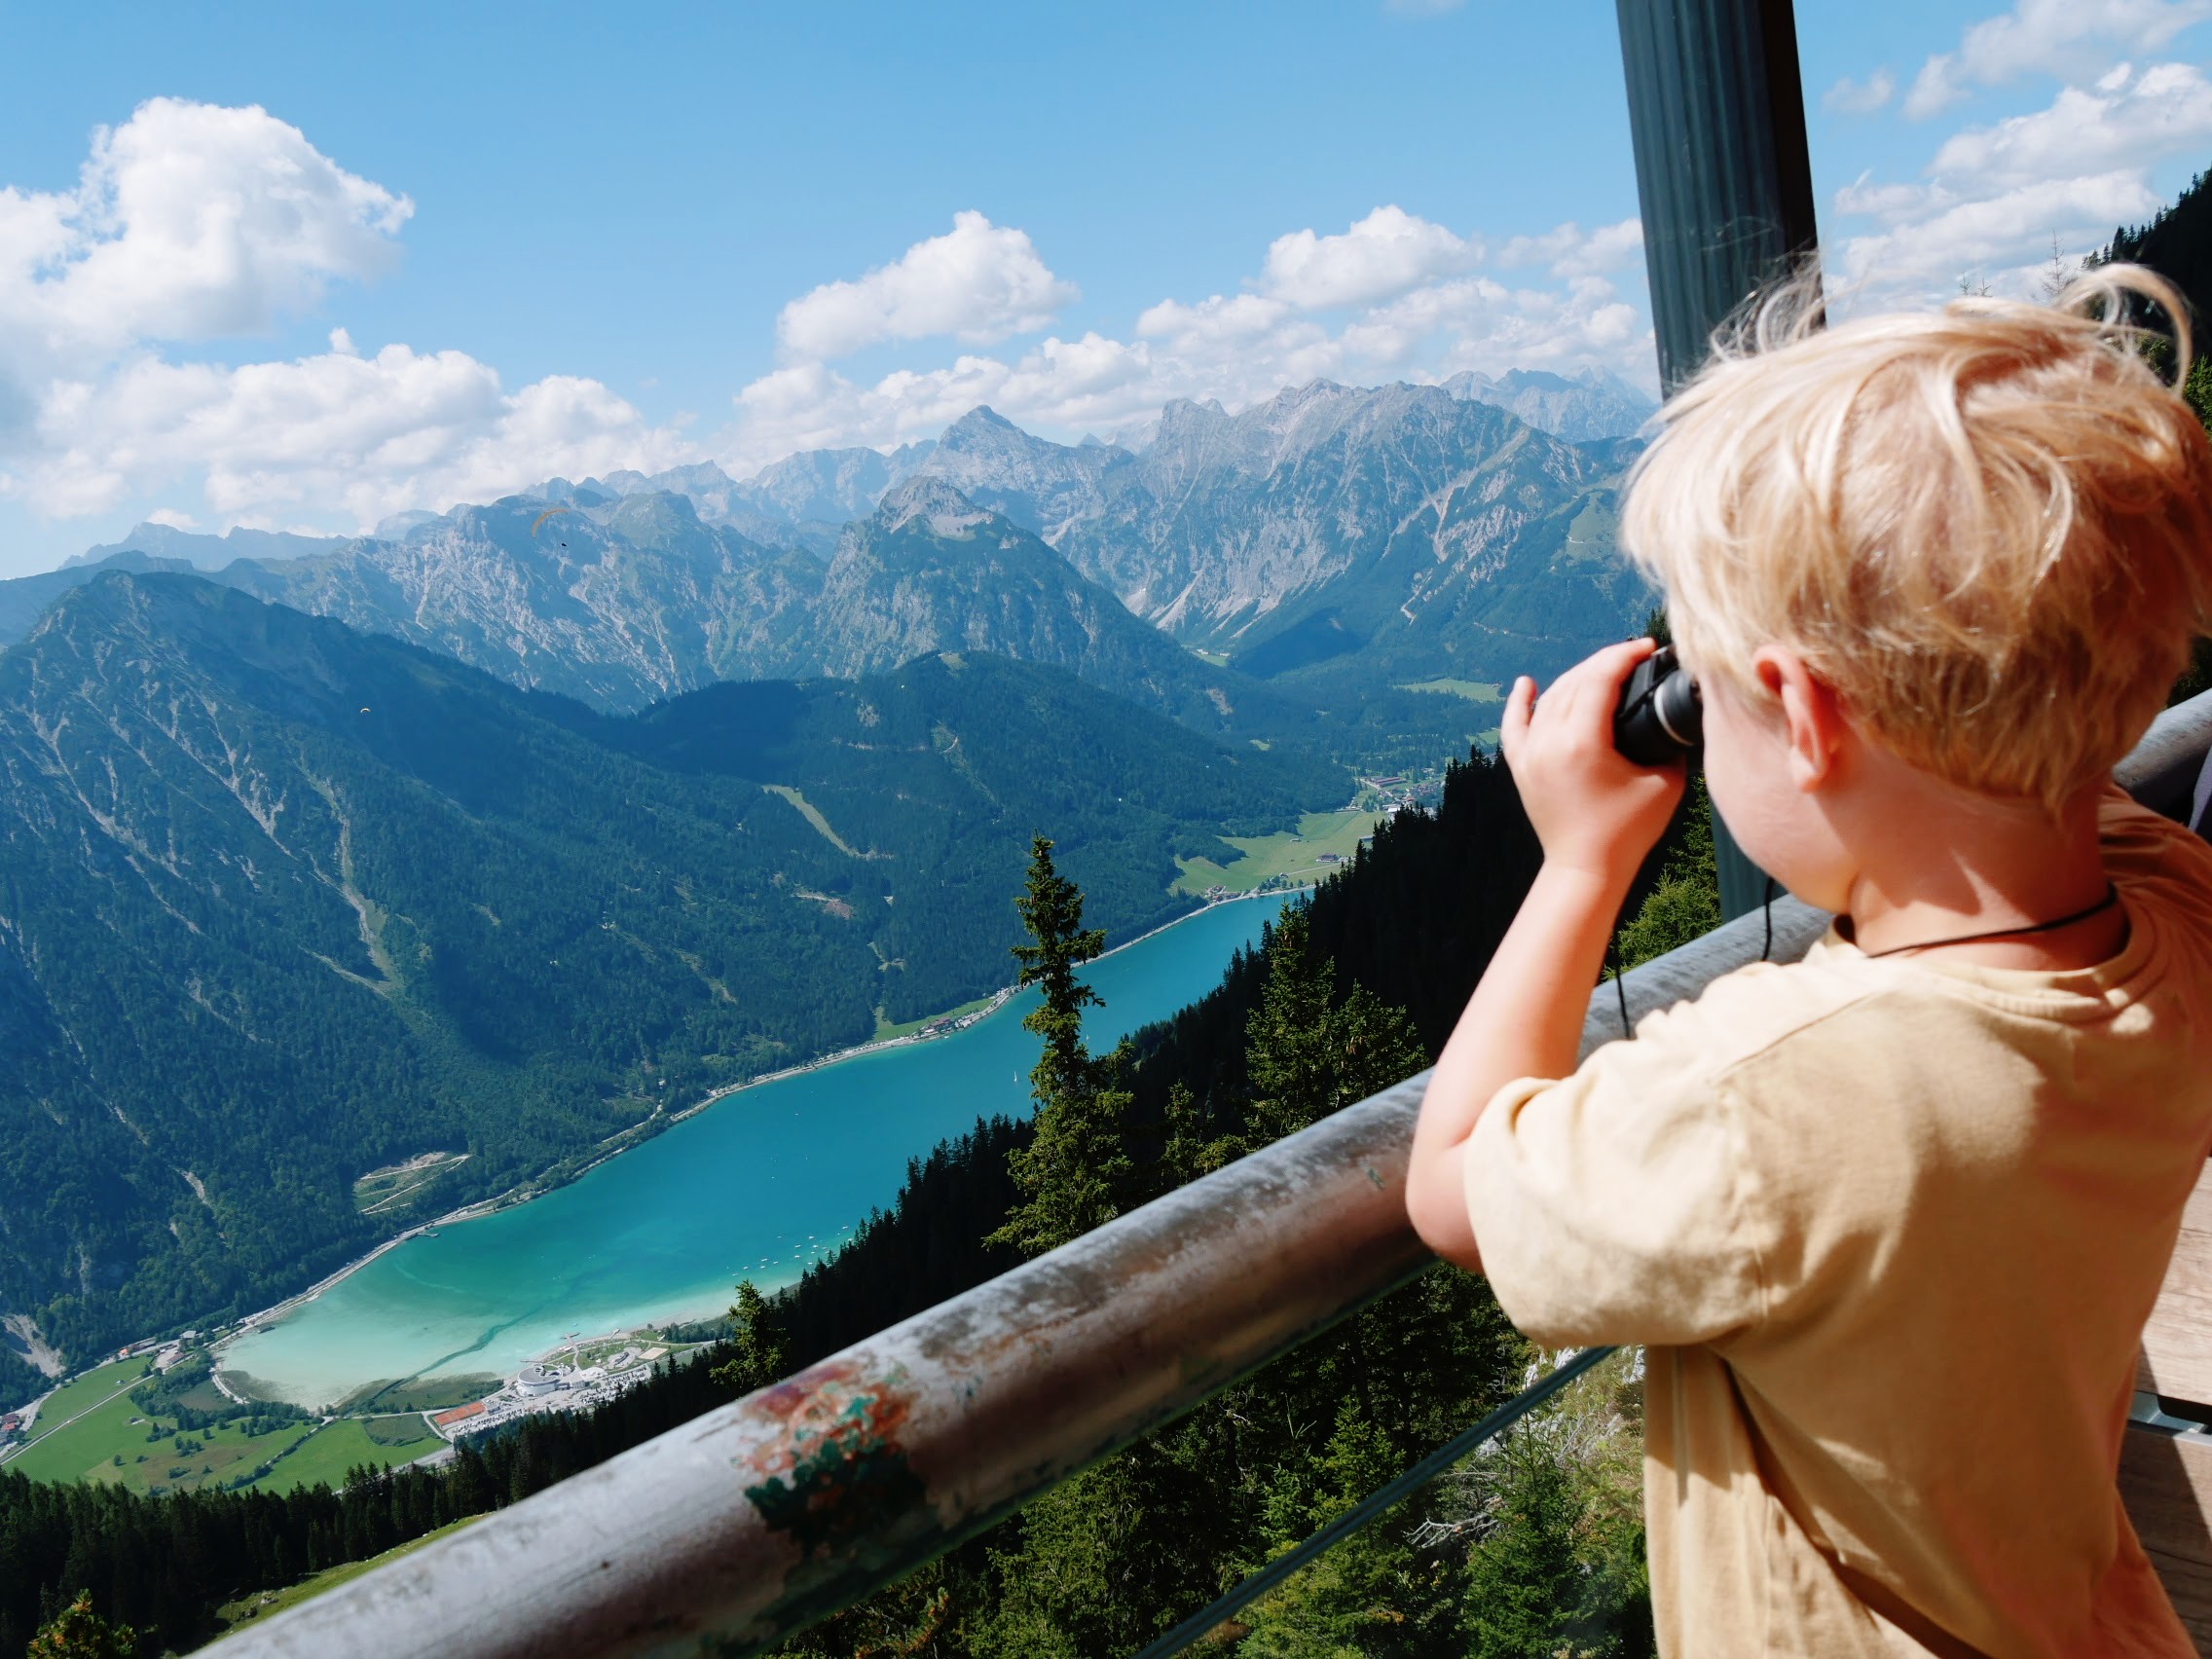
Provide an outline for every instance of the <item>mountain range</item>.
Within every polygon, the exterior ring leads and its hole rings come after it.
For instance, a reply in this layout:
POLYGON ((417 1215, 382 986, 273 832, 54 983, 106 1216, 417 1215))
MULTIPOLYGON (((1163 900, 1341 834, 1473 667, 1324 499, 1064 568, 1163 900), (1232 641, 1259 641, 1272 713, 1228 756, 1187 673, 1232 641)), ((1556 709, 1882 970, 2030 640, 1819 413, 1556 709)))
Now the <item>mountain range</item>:
POLYGON ((624 717, 513 686, 460 662, 186 574, 110 571, 65 595, 0 661, 0 1312, 27 1312, 67 1352, 280 1295, 415 1217, 568 1167, 609 1137, 661 1122, 663 1106, 978 996, 1004 981, 1030 833, 1048 831, 1090 901, 1086 919, 1124 938, 1190 907, 1168 892, 1180 855, 1231 856, 1219 835, 1262 833, 1344 797, 1344 774, 1295 753, 1218 743, 1051 668, 979 654, 930 654, 883 677, 720 683, 624 717), (351 1183, 373 1167, 435 1151, 466 1156, 406 1207, 357 1214, 351 1183))
POLYGON ((1382 763, 1393 730, 1456 749, 1468 720, 1404 685, 1473 684, 1556 669, 1636 622, 1650 596, 1612 556, 1612 498, 1625 459, 1617 438, 1569 443, 1497 404, 1609 433, 1638 415, 1626 387, 1524 373, 1495 382, 1358 389, 1317 381, 1233 416, 1216 404, 1170 403, 1143 450, 1042 440, 981 407, 925 445, 794 455, 742 485, 712 465, 545 485, 500 501, 387 520, 374 536, 320 541, 240 531, 220 539, 146 526, 92 562, 0 585, 0 643, 21 636, 55 595, 102 569, 196 569, 243 591, 447 652, 521 685, 558 691, 616 712, 729 678, 881 671, 924 650, 977 649, 1058 664, 1202 728, 1273 738, 1319 722, 1318 741, 1344 758, 1382 763))

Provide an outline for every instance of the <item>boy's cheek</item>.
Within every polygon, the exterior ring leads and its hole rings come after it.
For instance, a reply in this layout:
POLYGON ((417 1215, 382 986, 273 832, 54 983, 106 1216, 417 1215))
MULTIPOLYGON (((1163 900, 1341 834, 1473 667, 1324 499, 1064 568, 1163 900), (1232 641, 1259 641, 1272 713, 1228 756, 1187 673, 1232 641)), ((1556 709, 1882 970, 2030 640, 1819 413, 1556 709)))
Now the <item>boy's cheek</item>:
POLYGON ((1727 759, 1708 753, 1706 777, 1714 806, 1745 855, 1783 889, 1813 905, 1834 911, 1848 906, 1852 862, 1827 816, 1814 798, 1790 786, 1782 767, 1746 775, 1734 770, 1727 759))
POLYGON ((1828 866, 1836 862, 1833 830, 1815 802, 1790 780, 1787 745, 1742 712, 1709 706, 1704 765, 1708 790, 1714 807, 1744 854, 1781 885, 1810 903, 1819 903, 1829 887, 1828 866))

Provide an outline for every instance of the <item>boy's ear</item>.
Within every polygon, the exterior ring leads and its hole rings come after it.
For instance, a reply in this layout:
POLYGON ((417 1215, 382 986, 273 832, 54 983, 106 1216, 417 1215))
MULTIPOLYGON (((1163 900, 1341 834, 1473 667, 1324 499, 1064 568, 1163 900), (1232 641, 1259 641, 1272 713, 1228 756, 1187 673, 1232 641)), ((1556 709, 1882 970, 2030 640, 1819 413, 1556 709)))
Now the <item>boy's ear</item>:
POLYGON ((1801 656, 1787 645, 1771 644, 1757 648, 1751 663, 1760 686, 1774 697, 1786 726, 1786 738, 1791 781, 1800 791, 1819 791, 1832 781, 1839 756, 1850 738, 1850 729, 1835 690, 1810 669, 1801 656))

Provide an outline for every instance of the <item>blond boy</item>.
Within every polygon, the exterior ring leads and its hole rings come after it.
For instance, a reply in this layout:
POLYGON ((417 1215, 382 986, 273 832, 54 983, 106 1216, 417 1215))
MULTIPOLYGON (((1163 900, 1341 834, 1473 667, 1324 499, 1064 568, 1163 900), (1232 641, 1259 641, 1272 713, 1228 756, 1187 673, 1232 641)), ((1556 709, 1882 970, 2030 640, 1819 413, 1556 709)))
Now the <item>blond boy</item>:
POLYGON ((1747 967, 1575 1065, 1585 1005, 1629 883, 1677 802, 1683 777, 1623 761, 1608 737, 1616 691, 1648 641, 1603 650, 1543 691, 1519 681, 1505 711, 1502 745, 1545 851, 1543 868, 1435 1068, 1418 1128, 1407 1194, 1413 1222, 1440 1255, 1488 1273, 1503 1309, 1543 1345, 1647 1344, 1646 1510, 1660 1647, 1672 1655, 2187 1654, 2192 1650, 2115 1494, 2140 1334, 2212 1137, 2212 851, 2110 786, 2212 614, 2212 448, 2111 316, 2127 293, 2181 311, 2155 276, 2112 268, 2055 309, 1977 301, 1812 332, 1767 312, 1759 350, 1730 350, 1672 402, 1629 491, 1622 539, 1665 589, 1679 652, 1703 687, 1711 796, 1754 863, 1838 922, 1800 965, 1747 967))

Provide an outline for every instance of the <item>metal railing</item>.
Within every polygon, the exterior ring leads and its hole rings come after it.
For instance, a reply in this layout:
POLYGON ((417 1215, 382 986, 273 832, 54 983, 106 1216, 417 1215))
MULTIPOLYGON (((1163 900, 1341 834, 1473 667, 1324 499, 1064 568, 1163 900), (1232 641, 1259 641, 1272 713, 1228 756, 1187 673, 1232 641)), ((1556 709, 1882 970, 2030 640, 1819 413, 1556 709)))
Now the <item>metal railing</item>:
MULTIPOLYGON (((1406 1157, 1425 1072, 935 1309, 217 1645, 222 1659, 408 1659, 419 1655, 749 1654, 903 1575, 1095 1460, 1123 1448, 1401 1283, 1431 1260, 1408 1225, 1402 1200, 1406 1157)), ((1766 918, 1754 911, 1622 977, 1632 1018, 1696 993, 1767 947, 1766 918)), ((2177 817, 2212 736, 2212 692, 2166 714, 2120 770, 2123 785, 2177 817)), ((1825 915, 1786 897, 1772 906, 1772 960, 1796 960, 1826 926, 1825 915)), ((1592 994, 1583 1051, 1622 1035, 1611 983, 1592 994)))

